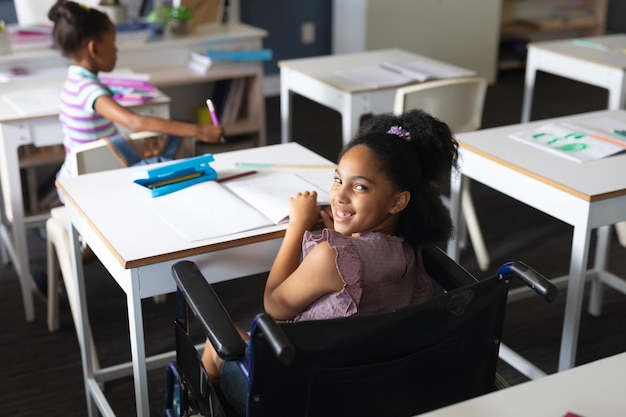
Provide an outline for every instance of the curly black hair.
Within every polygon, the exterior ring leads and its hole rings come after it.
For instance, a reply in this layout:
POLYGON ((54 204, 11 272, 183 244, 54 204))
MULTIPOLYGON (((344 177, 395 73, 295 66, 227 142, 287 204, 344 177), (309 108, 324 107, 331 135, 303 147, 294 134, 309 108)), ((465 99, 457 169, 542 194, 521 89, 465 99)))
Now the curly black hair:
POLYGON ((378 168, 382 174, 392 182, 398 191, 410 191, 411 197, 408 205, 401 214, 398 225, 398 233, 416 248, 426 243, 440 243, 448 239, 451 235, 453 227, 449 213, 442 201, 439 184, 457 164, 458 156, 458 144, 447 124, 421 110, 410 110, 400 115, 388 114, 377 115, 365 121, 356 135, 344 148, 339 157, 355 146, 366 146, 375 153, 378 160, 378 168))

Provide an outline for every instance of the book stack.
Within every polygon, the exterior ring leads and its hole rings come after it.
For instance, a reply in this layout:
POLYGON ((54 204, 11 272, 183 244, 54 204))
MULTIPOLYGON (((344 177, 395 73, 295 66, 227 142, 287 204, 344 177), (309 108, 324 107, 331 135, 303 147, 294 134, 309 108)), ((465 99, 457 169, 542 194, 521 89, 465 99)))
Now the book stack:
POLYGON ((272 59, 272 50, 268 49, 255 49, 253 50, 210 50, 206 53, 208 57, 215 61, 267 61, 272 59))
POLYGON ((149 77, 147 74, 128 73, 120 74, 108 73, 110 74, 102 75, 98 78, 113 92, 113 96, 115 100, 123 102, 142 103, 150 101, 156 97, 157 93, 156 87, 148 81, 149 77))
POLYGON ((266 61, 272 59, 272 51, 268 49, 262 49, 258 50, 209 50, 205 53, 195 52, 196 51, 191 52, 187 63, 189 68, 200 74, 205 74, 214 62, 221 61, 221 62, 236 61, 266 61))
POLYGON ((10 34, 12 48, 17 50, 22 49, 37 49, 46 47, 50 47, 53 45, 52 32, 52 25, 44 24, 39 25, 19 26, 11 26, 7 28, 10 34))
POLYGON ((212 64, 212 59, 207 56, 208 55, 202 54, 194 51, 190 53, 190 55, 187 64, 190 69, 195 72, 201 75, 206 74, 212 64))
POLYGON ((234 123, 241 117, 244 116, 243 111, 245 101, 247 85, 247 78, 238 78, 231 80, 224 104, 220 121, 225 124, 234 123))

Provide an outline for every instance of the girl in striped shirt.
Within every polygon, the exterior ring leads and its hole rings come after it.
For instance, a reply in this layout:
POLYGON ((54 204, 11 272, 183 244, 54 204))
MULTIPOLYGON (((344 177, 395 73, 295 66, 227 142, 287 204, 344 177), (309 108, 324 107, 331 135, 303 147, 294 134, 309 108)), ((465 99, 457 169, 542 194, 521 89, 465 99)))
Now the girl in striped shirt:
POLYGON ((78 145, 116 134, 116 123, 132 131, 152 131, 184 137, 194 137, 203 142, 217 143, 223 134, 221 126, 186 123, 137 114, 118 104, 113 98, 112 91, 98 79, 98 72, 109 72, 114 69, 117 57, 117 49, 115 44, 116 28, 106 14, 72 1, 58 0, 49 11, 48 16, 54 23, 53 35, 56 45, 64 56, 69 58, 74 62, 68 69, 67 78, 62 90, 60 104, 60 119, 63 127, 65 148, 68 156, 56 177, 74 176, 69 159, 72 148, 78 145))

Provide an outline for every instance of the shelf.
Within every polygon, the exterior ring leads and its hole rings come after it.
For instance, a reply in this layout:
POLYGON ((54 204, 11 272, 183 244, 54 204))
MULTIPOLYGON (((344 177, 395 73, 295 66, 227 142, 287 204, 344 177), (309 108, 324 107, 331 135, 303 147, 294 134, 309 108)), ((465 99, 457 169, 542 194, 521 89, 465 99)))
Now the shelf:
POLYGON ((500 30, 500 47, 498 63, 498 70, 517 69, 525 67, 526 43, 577 37, 600 36, 605 33, 605 29, 608 0, 502 0, 502 10, 500 30))
POLYGON ((32 147, 25 152, 22 152, 19 157, 19 165, 21 169, 35 168, 40 166, 62 164, 66 154, 63 146, 50 146, 38 148, 32 147))
POLYGON ((167 87, 206 82, 247 77, 263 77, 262 67, 257 62, 240 62, 238 63, 217 63, 211 66, 207 72, 203 74, 193 71, 185 65, 174 66, 158 68, 143 69, 139 68, 134 71, 138 72, 145 72, 150 74, 150 80, 156 87, 167 87))
POLYGON ((558 38, 559 32, 563 32, 562 37, 571 37, 573 32, 577 36, 589 36, 602 35, 605 29, 608 0, 503 0, 502 5, 501 28, 501 36, 522 36, 530 38, 544 34, 554 38, 558 38))
POLYGON ((514 35, 522 35, 531 32, 548 32, 571 31, 604 30, 603 24, 596 19, 591 18, 561 19, 545 19, 530 21, 521 21, 503 25, 501 28, 501 35, 509 36, 514 35))

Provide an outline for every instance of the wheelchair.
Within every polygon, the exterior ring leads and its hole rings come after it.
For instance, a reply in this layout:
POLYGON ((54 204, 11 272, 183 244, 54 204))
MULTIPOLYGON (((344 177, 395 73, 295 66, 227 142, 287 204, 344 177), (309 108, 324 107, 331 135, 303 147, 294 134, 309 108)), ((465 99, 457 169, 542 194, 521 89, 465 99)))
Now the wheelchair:
POLYGON ((165 416, 231 416, 233 412, 221 397, 219 387, 212 386, 201 363, 199 355, 189 336, 188 309, 192 313, 222 359, 237 360, 248 381, 247 416, 295 417, 300 416, 372 416, 401 417, 412 416, 494 391, 501 384, 496 371, 509 285, 513 277, 517 277, 548 301, 553 301, 558 288, 520 261, 504 264, 493 276, 479 281, 434 245, 422 249, 425 268, 438 290, 431 300, 384 313, 326 320, 278 323, 265 313, 258 314, 253 320, 250 332, 250 355, 245 357, 246 346, 220 300, 195 264, 189 261, 181 261, 173 266, 173 275, 179 289, 179 315, 176 321, 176 361, 169 364, 167 372, 165 407, 165 416))

